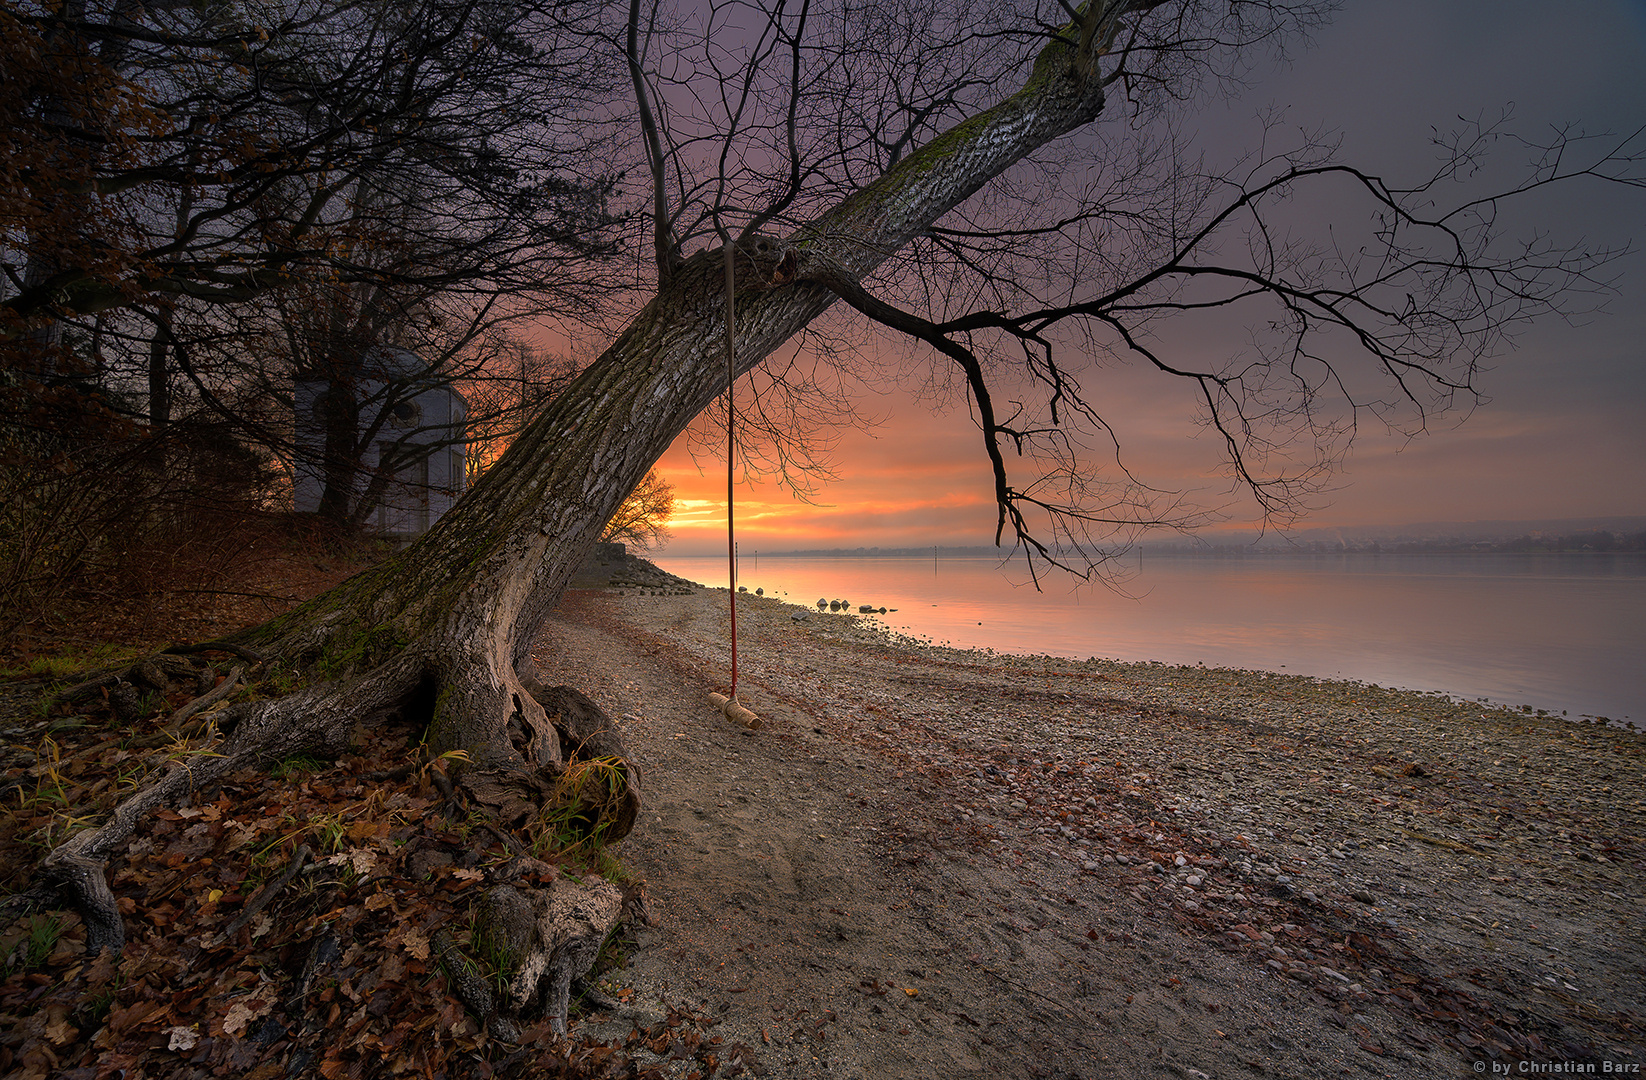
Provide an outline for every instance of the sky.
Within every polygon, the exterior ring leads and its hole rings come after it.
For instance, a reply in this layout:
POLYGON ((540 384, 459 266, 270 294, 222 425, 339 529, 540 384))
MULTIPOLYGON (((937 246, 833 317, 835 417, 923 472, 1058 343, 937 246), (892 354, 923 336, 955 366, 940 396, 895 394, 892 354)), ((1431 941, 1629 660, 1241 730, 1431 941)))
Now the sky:
MULTIPOLYGON (((1363 429, 1328 493, 1296 525, 1301 529, 1395 525, 1417 522, 1646 516, 1646 189, 1588 187, 1542 201, 1527 218, 1557 235, 1634 248, 1611 269, 1622 277, 1602 310, 1574 324, 1544 322, 1523 333, 1480 382, 1489 402, 1465 416, 1448 416, 1415 441, 1363 429)), ((1261 110, 1279 105, 1293 127, 1328 127, 1342 134, 1343 157, 1397 181, 1432 166, 1431 130, 1511 108, 1517 130, 1539 135, 1562 123, 1621 133, 1646 125, 1646 0, 1575 0, 1557 5, 1509 0, 1354 0, 1283 68, 1259 72, 1239 99, 1205 109, 1194 134, 1212 157, 1237 151, 1261 110)), ((738 543, 742 551, 983 544, 992 543, 995 515, 980 438, 964 407, 941 409, 902 385, 865 392, 858 408, 877 421, 871 429, 842 431, 830 457, 835 479, 819 486, 809 505, 769 481, 737 488, 738 543)), ((1255 514, 1215 473, 1215 445, 1197 425, 1183 387, 1122 367, 1087 385, 1123 423, 1128 463, 1156 486, 1188 492, 1199 504, 1218 508, 1222 529, 1248 524, 1255 514)), ((678 496, 667 553, 686 556, 726 551, 724 458, 690 453, 683 436, 657 465, 678 496)), ((868 342, 866 348, 895 351, 897 346, 868 342)), ((1218 349, 1220 341, 1186 344, 1218 349)))

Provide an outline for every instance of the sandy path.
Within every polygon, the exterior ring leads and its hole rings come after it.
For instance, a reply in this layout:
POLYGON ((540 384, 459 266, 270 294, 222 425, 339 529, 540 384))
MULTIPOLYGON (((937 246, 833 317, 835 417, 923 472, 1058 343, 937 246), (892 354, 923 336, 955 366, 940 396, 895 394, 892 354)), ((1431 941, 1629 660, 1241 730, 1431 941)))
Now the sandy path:
MULTIPOLYGON (((706 596, 627 599, 573 592, 536 650, 543 679, 580 686, 620 721, 646 777, 647 811, 621 856, 647 883, 656 922, 618 981, 634 986, 636 1012, 612 1019, 613 1032, 676 1005, 723 1018, 718 1031, 754 1046, 769 1077, 1126 1076, 1429 1077, 1466 1068, 1452 1053, 1400 1044, 1401 1018, 1356 1012, 1183 929, 1129 892, 1116 871, 1081 872, 1048 841, 946 843, 928 783, 899 769, 898 754, 860 746, 828 708, 812 711, 793 692, 746 681, 744 697, 769 723, 758 733, 735 728, 704 702, 720 679, 687 644, 716 641, 716 611, 706 596)), ((758 656, 762 631, 751 623, 749 649, 758 656)))

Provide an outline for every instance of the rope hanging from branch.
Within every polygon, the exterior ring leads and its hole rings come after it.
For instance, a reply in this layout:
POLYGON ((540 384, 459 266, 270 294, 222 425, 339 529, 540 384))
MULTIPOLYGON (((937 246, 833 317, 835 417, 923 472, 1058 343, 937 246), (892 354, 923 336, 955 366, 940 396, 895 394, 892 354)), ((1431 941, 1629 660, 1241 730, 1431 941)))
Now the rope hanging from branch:
POLYGON ((735 407, 734 396, 735 370, 735 245, 728 233, 723 242, 725 286, 725 322, 727 377, 727 533, 728 541, 730 632, 730 701, 736 702, 738 678, 737 614, 736 608, 737 580, 734 516, 734 465, 735 443, 734 427, 735 407))
POLYGON ((738 668, 737 621, 737 597, 738 593, 734 519, 735 443, 735 409, 733 393, 736 375, 735 315, 735 245, 728 231, 722 231, 725 275, 725 320, 727 372, 727 533, 728 543, 730 631, 731 685, 729 696, 711 692, 710 700, 727 718, 752 729, 760 729, 763 720, 737 701, 738 668))

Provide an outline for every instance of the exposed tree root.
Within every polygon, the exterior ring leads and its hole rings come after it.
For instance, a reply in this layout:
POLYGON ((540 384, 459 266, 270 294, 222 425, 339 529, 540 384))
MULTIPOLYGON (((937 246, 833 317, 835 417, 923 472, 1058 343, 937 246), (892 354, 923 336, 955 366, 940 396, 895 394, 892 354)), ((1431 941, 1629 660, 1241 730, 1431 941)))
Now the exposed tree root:
MULTIPOLYGON (((162 693, 166 688, 166 675, 182 680, 195 679, 199 695, 178 709, 156 733, 136 740, 120 737, 108 739, 78 752, 76 758, 90 757, 117 743, 123 744, 128 748, 154 748, 192 736, 204 725, 198 721, 189 725, 189 720, 233 695, 248 670, 244 664, 234 666, 220 684, 216 683, 215 674, 209 666, 200 668, 167 653, 161 653, 135 662, 126 668, 99 674, 59 693, 50 704, 54 707, 79 701, 99 692, 108 692, 126 701, 125 710, 131 710, 130 681, 141 680, 162 693)), ((205 651, 206 646, 190 648, 194 652, 205 651)))
POLYGON ((268 657, 243 645, 228 641, 221 640, 196 644, 174 645, 164 650, 162 654, 187 655, 211 652, 224 652, 237 656, 251 664, 261 664, 267 661, 268 657))
POLYGON ((546 1015, 554 1032, 565 1033, 572 981, 590 969, 606 937, 620 920, 624 894, 609 882, 596 878, 577 881, 559 877, 546 889, 526 890, 507 885, 496 886, 485 895, 478 914, 477 946, 498 956, 506 970, 515 972, 508 986, 507 1007, 516 1016, 546 1015))
MULTIPOLYGON (((199 815, 200 797, 229 778, 299 753, 335 755, 387 718, 415 719, 443 709, 490 709, 491 723, 471 724, 470 729, 495 736, 473 753, 424 751, 424 766, 405 765, 371 774, 375 780, 408 779, 417 773, 440 790, 455 828, 480 828, 496 837, 513 857, 508 867, 486 875, 495 884, 479 898, 475 948, 498 970, 487 978, 444 926, 428 938, 457 995, 496 1038, 512 1041, 533 1021, 544 1017, 552 1032, 565 1033, 572 983, 588 970, 608 935, 637 899, 597 877, 567 878, 526 852, 617 841, 632 829, 640 808, 639 776, 614 725, 589 698, 570 688, 545 686, 475 671, 431 686, 428 660, 409 652, 346 681, 312 684, 279 698, 239 702, 211 712, 210 740, 160 768, 144 786, 117 804, 105 822, 72 835, 42 860, 40 881, 76 910, 84 921, 87 952, 119 957, 128 938, 119 897, 110 884, 110 864, 124 857, 135 833, 155 816, 199 815)), ((207 949, 244 948, 248 927, 269 922, 265 914, 304 872, 327 872, 306 844, 298 847, 283 871, 247 900, 236 916, 206 940, 207 949)), ((239 664, 226 679, 172 711, 154 734, 126 740, 128 746, 168 739, 182 749, 181 737, 204 712, 233 698, 247 669, 239 664)), ((298 1003, 344 943, 317 942, 310 945, 293 1001, 298 1003)), ((152 665, 148 678, 206 681, 180 663, 152 665)), ((76 698, 123 683, 129 668, 76 698)), ((45 901, 47 889, 25 894, 45 901)))
POLYGON ((228 770, 223 767, 234 759, 222 757, 204 759, 194 766, 180 762, 172 764, 157 782, 120 804, 109 821, 99 828, 82 831, 51 852, 42 863, 42 872, 70 900, 87 925, 87 951, 94 954, 106 948, 118 954, 126 939, 117 901, 107 881, 107 865, 110 854, 124 844, 140 822, 156 809, 176 805, 200 784, 207 784, 228 770))
POLYGON ((123 847, 139 824, 156 810, 184 805, 194 792, 208 788, 222 777, 238 769, 302 751, 342 751, 353 732, 355 715, 370 715, 389 703, 408 680, 403 663, 341 688, 332 685, 310 688, 275 701, 255 702, 236 708, 227 720, 232 730, 222 742, 193 750, 164 769, 160 776, 118 805, 106 823, 78 833, 52 851, 42 863, 42 874, 64 894, 87 923, 87 951, 120 950, 126 940, 117 903, 107 881, 108 859, 123 847))
POLYGON ((232 668, 219 685, 196 698, 173 714, 161 730, 167 733, 176 733, 182 731, 184 723, 195 715, 225 699, 233 694, 246 670, 245 665, 238 665, 232 668))

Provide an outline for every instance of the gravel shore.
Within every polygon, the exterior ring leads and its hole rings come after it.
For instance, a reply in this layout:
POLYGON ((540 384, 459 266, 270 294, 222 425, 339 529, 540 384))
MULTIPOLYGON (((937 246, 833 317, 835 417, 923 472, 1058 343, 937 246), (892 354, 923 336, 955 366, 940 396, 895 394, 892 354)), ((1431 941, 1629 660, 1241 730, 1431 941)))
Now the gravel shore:
POLYGON ((1646 735, 1364 684, 1244 671, 1007 655, 918 645, 856 616, 819 613, 748 595, 739 596, 740 696, 767 724, 747 734, 697 702, 728 671, 726 593, 644 575, 613 588, 571 594, 538 654, 549 678, 584 686, 623 722, 652 778, 648 823, 625 847, 668 913, 630 971, 637 1002, 687 990, 765 1054, 768 1075, 919 1076, 978 1070, 1006 1075, 1418 1076, 1554 1066, 1633 1072, 1646 1056, 1646 928, 1641 894, 1646 855, 1646 735), (887 1030, 873 990, 843 995, 802 976, 819 961, 799 946, 751 968, 750 943, 712 930, 753 915, 803 945, 823 926, 841 926, 841 970, 881 963, 851 949, 899 956, 927 976, 920 1000, 940 1016, 887 1030), (834 861, 833 903, 805 902, 791 868, 834 861), (747 994, 751 977, 837 1017, 831 1029, 783 1015, 783 998, 747 994), (849 902, 875 909, 866 923, 843 917, 849 902), (787 886, 772 885, 772 858, 791 869, 787 886), (612 672, 617 641, 634 657, 612 672), (726 884, 757 864, 765 876, 726 884))

